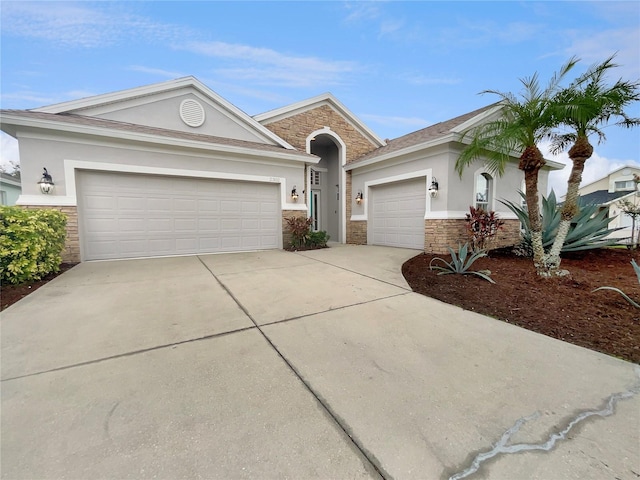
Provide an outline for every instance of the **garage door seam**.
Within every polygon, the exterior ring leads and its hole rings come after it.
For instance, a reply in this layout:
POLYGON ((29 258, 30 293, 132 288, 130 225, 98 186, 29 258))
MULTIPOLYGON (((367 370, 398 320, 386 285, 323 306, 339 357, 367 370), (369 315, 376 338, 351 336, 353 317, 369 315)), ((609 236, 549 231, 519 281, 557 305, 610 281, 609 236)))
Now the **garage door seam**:
POLYGON ((361 455, 380 476, 384 479, 390 479, 392 478, 383 468, 370 452, 365 449, 350 431, 348 427, 340 421, 339 417, 302 376, 301 374, 277 347, 252 316, 247 309, 223 282, 217 276, 201 258, 196 256, 219 284, 230 296, 253 323, 265 340, 293 373, 308 391, 322 407, 326 413, 346 436, 361 455))

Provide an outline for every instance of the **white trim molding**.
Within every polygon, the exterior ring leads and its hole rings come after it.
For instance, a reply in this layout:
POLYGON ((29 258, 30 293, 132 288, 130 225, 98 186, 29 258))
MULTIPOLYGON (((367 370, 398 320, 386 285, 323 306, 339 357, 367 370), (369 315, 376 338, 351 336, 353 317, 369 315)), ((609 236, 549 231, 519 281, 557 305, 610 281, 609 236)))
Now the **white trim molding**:
MULTIPOLYGON (((417 171, 393 176, 381 178, 364 182, 364 199, 363 203, 364 209, 364 214, 358 215, 352 215, 351 220, 354 221, 368 221, 368 208, 371 195, 370 188, 377 186, 425 177, 425 194, 426 198, 425 211, 425 219, 427 212, 430 212, 431 208, 431 198, 427 193, 427 189, 432 179, 432 169, 426 169, 417 171)), ((353 176, 352 178, 352 189, 353 187, 353 176)))
POLYGON ((16 205, 23 206, 77 206, 77 201, 75 196, 49 195, 41 194, 43 195, 20 195, 16 202, 16 205))
MULTIPOLYGON (((466 219, 466 215, 470 212, 464 211, 436 211, 434 212, 428 212, 425 216, 425 220, 451 220, 466 219)), ((518 218, 514 213, 510 212, 496 212, 499 219, 508 220, 517 220, 518 218)))
MULTIPOLYGON (((339 229, 340 243, 346 243, 346 172, 345 168, 346 162, 346 145, 339 135, 327 126, 325 126, 321 129, 315 130, 308 135, 305 140, 307 153, 311 154, 311 142, 317 135, 326 135, 332 138, 337 144, 339 165, 338 163, 340 181, 340 224, 339 229)), ((307 169, 307 190, 311 192, 310 177, 310 169, 307 169)), ((307 195, 307 211, 311 213, 311 195, 307 195)))
POLYGON ((264 183, 275 183, 280 184, 280 192, 282 209, 301 210, 306 210, 306 207, 289 201, 286 186, 286 179, 282 177, 272 177, 221 172, 165 168, 123 164, 115 164, 103 162, 94 162, 64 159, 64 170, 67 198, 73 199, 76 203, 77 194, 75 178, 76 170, 86 170, 112 172, 171 176, 242 181, 264 183))

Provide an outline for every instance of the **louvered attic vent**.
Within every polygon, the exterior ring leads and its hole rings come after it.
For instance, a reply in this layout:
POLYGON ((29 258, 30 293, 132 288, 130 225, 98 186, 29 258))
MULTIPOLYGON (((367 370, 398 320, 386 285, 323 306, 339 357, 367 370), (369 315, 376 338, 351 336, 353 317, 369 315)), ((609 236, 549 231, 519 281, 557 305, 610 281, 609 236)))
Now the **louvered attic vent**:
POLYGON ((199 127, 204 123, 205 119, 205 114, 204 109, 200 103, 194 100, 190 99, 186 99, 181 102, 180 107, 180 116, 184 123, 192 127, 199 127))

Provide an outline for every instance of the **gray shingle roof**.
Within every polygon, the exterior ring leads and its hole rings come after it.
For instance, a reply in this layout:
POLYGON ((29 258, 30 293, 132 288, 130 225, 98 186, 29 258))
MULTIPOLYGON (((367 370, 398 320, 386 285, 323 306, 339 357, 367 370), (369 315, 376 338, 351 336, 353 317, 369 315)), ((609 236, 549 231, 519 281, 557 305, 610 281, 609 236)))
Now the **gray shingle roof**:
POLYGON ((351 163, 356 164, 362 161, 368 160, 410 147, 429 142, 448 135, 456 127, 490 109, 495 107, 498 103, 495 103, 448 120, 433 125, 397 138, 389 141, 386 145, 377 149, 351 163))
POLYGON ((95 127, 137 133, 153 135, 169 138, 197 141, 215 145, 220 145, 237 147, 270 152, 300 156, 307 156, 311 159, 316 157, 297 150, 292 150, 277 146, 254 142, 202 134, 185 132, 112 120, 67 113, 56 114, 23 110, 0 110, 0 115, 11 114, 26 118, 61 122, 70 124, 95 127))
POLYGON ((611 192, 611 193, 606 190, 599 190, 582 196, 579 199, 579 205, 581 206, 593 204, 594 205, 599 205, 606 204, 624 196, 628 195, 634 191, 623 191, 611 192))

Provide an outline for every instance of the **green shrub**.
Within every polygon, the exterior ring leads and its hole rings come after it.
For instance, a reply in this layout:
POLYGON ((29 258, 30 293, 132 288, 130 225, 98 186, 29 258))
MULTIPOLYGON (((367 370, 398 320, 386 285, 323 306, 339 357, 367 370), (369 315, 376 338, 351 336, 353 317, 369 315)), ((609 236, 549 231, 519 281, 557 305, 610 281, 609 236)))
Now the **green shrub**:
POLYGON ((438 257, 432 259, 429 265, 430 270, 439 270, 438 275, 451 274, 472 274, 480 277, 492 283, 496 282, 489 277, 491 272, 487 271, 470 271, 469 269, 474 262, 478 259, 486 256, 486 253, 482 251, 475 252, 467 260, 468 252, 468 244, 464 244, 463 246, 459 246, 457 254, 451 247, 448 247, 452 258, 452 262, 447 262, 443 259, 438 257), (438 261, 446 266, 435 265, 433 264, 438 261))
POLYGON ((318 248, 322 248, 326 247, 328 242, 330 238, 326 231, 318 231, 314 232, 310 232, 309 239, 309 246, 318 248))
POLYGON ((18 284, 40 279, 49 273, 59 271, 59 267, 62 262, 61 253, 65 244, 67 216, 63 213, 52 209, 29 210, 18 207, 10 207, 2 206, 0 210, 0 282, 5 283, 18 284))
POLYGON ((330 237, 325 231, 319 231, 315 232, 311 231, 311 226, 313 222, 312 218, 296 217, 286 218, 286 220, 291 236, 290 246, 293 248, 323 248, 327 246, 327 243, 330 237))
MULTIPOLYGON (((600 210, 598 206, 589 204, 580 208, 579 212, 573 219, 561 251, 563 253, 600 248, 615 244, 617 239, 605 238, 620 228, 609 229, 608 225, 615 218, 608 218, 606 210, 600 210)), ((542 212, 543 246, 547 251, 553 244, 561 218, 554 191, 552 190, 548 197, 542 197, 542 212)), ((503 204, 516 214, 522 225, 523 231, 523 241, 519 249, 527 255, 532 257, 531 236, 528 212, 523 208, 513 202, 500 200, 503 204)), ((524 193, 519 192, 524 200, 524 193)))

